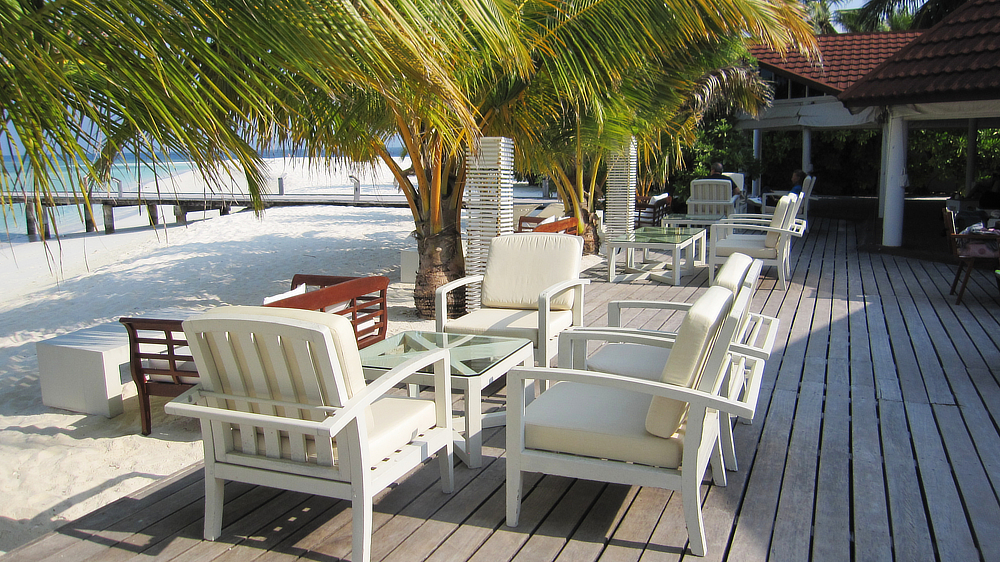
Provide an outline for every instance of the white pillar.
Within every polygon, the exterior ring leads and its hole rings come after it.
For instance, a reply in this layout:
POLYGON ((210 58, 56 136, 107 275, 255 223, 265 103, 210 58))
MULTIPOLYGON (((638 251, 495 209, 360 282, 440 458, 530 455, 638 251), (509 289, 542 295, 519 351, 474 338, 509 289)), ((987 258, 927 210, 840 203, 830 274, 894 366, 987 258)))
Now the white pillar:
MULTIPOLYGON (((466 271, 467 275, 482 274, 485 270, 490 240, 496 236, 513 233, 513 167, 514 147, 512 139, 501 137, 485 137, 480 140, 479 152, 475 155, 469 154, 466 167, 465 212, 467 227, 466 244, 466 271)), ((466 301, 469 309, 479 308, 481 287, 478 283, 467 287, 466 301)))
POLYGON ((903 213, 905 196, 906 174, 907 136, 907 123, 900 117, 892 115, 889 120, 888 127, 889 138, 888 145, 888 157, 884 164, 886 172, 886 187, 882 245, 897 247, 902 245, 903 213))
MULTIPOLYGON (((762 156, 762 129, 753 129, 753 156, 755 160, 760 161, 762 156)), ((752 180, 752 186, 751 195, 755 197, 759 197, 761 193, 761 181, 759 176, 752 180)))
POLYGON ((624 151, 611 158, 606 184, 606 202, 603 222, 606 235, 609 239, 632 233, 634 229, 637 174, 637 148, 634 139, 624 151))
POLYGON ((882 132, 881 153, 878 189, 878 218, 884 218, 885 214, 886 193, 887 179, 887 163, 889 159, 889 141, 890 137, 889 128, 889 123, 885 122, 882 126, 882 132))
POLYGON ((973 118, 968 120, 967 137, 967 148, 966 170, 965 193, 970 193, 976 176, 975 172, 978 148, 978 133, 977 120, 973 118))
POLYGON ((807 174, 812 175, 811 150, 812 141, 811 136, 811 129, 805 127, 802 132, 802 165, 801 169, 807 174))

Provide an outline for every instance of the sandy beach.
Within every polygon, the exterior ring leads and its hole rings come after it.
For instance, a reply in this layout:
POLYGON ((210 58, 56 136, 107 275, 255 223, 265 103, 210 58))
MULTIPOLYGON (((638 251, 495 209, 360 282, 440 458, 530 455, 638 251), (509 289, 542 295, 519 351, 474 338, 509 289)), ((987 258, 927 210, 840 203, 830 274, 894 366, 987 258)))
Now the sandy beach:
MULTIPOLYGON (((264 297, 285 292, 294 273, 338 275, 387 275, 390 279, 389 334, 411 329, 433 329, 433 320, 418 320, 412 299, 412 284, 400 282, 400 250, 415 247, 410 209, 320 206, 270 208, 259 218, 248 210, 221 217, 217 211, 188 213, 188 225, 169 224, 150 227, 144 209, 116 208, 116 233, 85 233, 74 209, 65 212, 58 242, 30 242, 10 210, 5 211, 8 229, 0 235, 0 267, 4 273, 3 294, 0 298, 0 492, 0 555, 64 524, 203 459, 200 431, 197 421, 165 415, 162 406, 169 399, 152 397, 153 435, 141 437, 138 405, 133 384, 126 387, 124 414, 111 419, 47 407, 42 403, 35 343, 58 335, 136 315, 169 308, 205 309, 224 304, 260 304, 264 297)), ((353 169, 324 173, 283 162, 274 162, 288 193, 352 189, 349 174, 362 176, 362 191, 371 198, 398 192, 385 169, 370 170, 366 176, 353 169)), ((191 173, 170 184, 186 192, 198 192, 202 187, 191 173)), ((159 216, 172 216, 165 206, 159 216)), ((587 256, 589 265, 601 260, 587 256)))
MULTIPOLYGON (((35 346, 41 340, 134 315, 175 307, 202 309, 223 304, 260 304, 264 297, 286 291, 292 275, 299 272, 335 275, 388 275, 393 282, 390 291, 390 334, 409 329, 433 329, 433 321, 419 321, 412 303, 412 285, 400 283, 400 249, 415 247, 412 218, 408 209, 364 208, 324 206, 271 208, 260 218, 245 210, 221 218, 218 212, 188 214, 189 224, 148 227, 148 217, 135 208, 116 208, 116 234, 84 233, 75 210, 65 211, 58 241, 28 243, 20 217, 6 211, 7 227, 0 244, 0 267, 4 273, 3 295, 0 301, 0 489, 5 497, 0 504, 0 553, 7 552, 67 522, 202 459, 202 449, 198 422, 163 414, 164 398, 153 397, 153 435, 139 436, 138 404, 132 388, 127 387, 124 414, 111 419, 47 407, 42 403, 35 346)), ((350 188, 349 173, 360 175, 366 195, 396 191, 384 169, 364 175, 352 169, 326 173, 277 161, 274 166, 291 193, 350 188)), ((190 173, 169 185, 188 193, 200 191, 199 180, 190 173)), ((160 215, 170 217, 168 207, 160 215)))

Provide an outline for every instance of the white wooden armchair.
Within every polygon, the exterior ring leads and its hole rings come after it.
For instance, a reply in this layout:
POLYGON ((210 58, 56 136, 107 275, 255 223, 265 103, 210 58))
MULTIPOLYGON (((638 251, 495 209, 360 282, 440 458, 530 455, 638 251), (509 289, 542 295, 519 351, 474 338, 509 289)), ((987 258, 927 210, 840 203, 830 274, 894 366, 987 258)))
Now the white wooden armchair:
POLYGON ((732 219, 711 225, 709 249, 707 258, 710 284, 714 279, 716 265, 720 265, 731 255, 738 252, 762 260, 764 265, 777 266, 782 290, 787 289, 788 278, 791 274, 790 267, 791 236, 800 237, 804 234, 805 223, 796 222, 795 212, 797 197, 793 194, 781 197, 773 215, 768 218, 756 219, 732 219))
POLYGON ((727 312, 732 306, 733 294, 723 287, 711 287, 691 306, 678 332, 677 342, 659 381, 653 381, 585 370, 537 368, 512 370, 508 375, 507 442, 507 525, 517 526, 520 512, 522 472, 534 472, 625 484, 679 490, 682 498, 692 553, 703 556, 706 550, 700 487, 710 461, 714 481, 718 486, 727 483, 719 446, 719 411, 750 416, 750 408, 740 399, 721 396, 724 374, 730 363, 728 347, 716 343, 727 312), (525 407, 524 390, 531 379, 558 382, 525 407))
POLYGON ((698 179, 690 181, 690 195, 687 201, 687 211, 689 215, 724 216, 728 216, 734 212, 733 185, 728 179, 698 179))
MULTIPOLYGON (((559 339, 559 365, 575 369, 585 369, 656 381, 660 377, 676 341, 677 332, 621 327, 621 310, 639 308, 687 312, 693 303, 657 301, 614 301, 609 304, 609 327, 584 327, 562 332, 559 339), (596 341, 604 344, 587 358, 587 351, 596 341)), ((734 364, 723 390, 725 396, 745 397, 749 407, 755 410, 765 361, 770 357, 779 324, 778 319, 750 312, 750 303, 756 288, 762 264, 742 254, 733 254, 720 270, 714 284, 735 292, 735 301, 720 332, 720 341, 728 342, 729 349, 734 355, 734 364)), ((732 418, 724 413, 721 417, 721 443, 726 469, 738 470, 732 433, 732 418)), ((752 415, 743 419, 747 424, 753 420, 752 415)))
POLYGON ((525 338, 533 341, 536 364, 548 366, 556 351, 555 341, 560 331, 583 324, 583 287, 590 281, 579 278, 582 260, 583 241, 581 237, 554 233, 515 233, 494 238, 491 242, 484 274, 465 277, 439 287, 436 292, 436 330, 440 332, 525 338), (447 294, 458 287, 482 281, 481 307, 455 319, 447 319, 447 294))
POLYGON ((353 511, 353 561, 366 562, 371 558, 372 496, 438 452, 443 490, 450 493, 453 487, 452 436, 448 350, 423 353, 366 386, 352 324, 342 316, 312 311, 255 307, 221 307, 182 323, 201 376, 201 383, 166 405, 167 413, 200 418, 205 449, 205 539, 214 541, 221 533, 225 481, 231 480, 351 500, 353 511), (433 400, 384 395, 419 368, 434 364, 436 392, 433 400))

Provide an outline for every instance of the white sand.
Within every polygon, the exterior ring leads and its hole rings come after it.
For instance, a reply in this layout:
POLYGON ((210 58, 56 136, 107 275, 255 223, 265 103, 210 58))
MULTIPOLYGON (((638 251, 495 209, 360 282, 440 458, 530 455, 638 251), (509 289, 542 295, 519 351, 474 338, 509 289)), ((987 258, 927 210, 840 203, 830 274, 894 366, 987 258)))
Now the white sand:
MULTIPOLYGON (((329 207, 272 208, 260 220, 247 211, 220 218, 217 212, 188 214, 190 225, 148 228, 147 217, 134 209, 116 209, 116 234, 82 234, 72 211, 59 244, 28 243, 12 223, 0 251, 0 265, 4 279, 0 315, 0 492, 0 553, 7 552, 65 523, 202 459, 198 422, 163 414, 165 399, 153 397, 153 435, 139 436, 138 403, 131 388, 123 415, 110 419, 46 407, 41 400, 35 343, 54 336, 136 314, 172 307, 208 307, 223 304, 259 304, 263 297, 287 290, 291 276, 298 272, 337 275, 387 274, 394 282, 390 291, 390 333, 411 329, 433 329, 433 322, 418 320, 412 304, 412 285, 399 284, 399 250, 414 247, 412 218, 408 209, 329 207)), ((286 173, 286 190, 301 187, 304 174, 286 173)))
MULTIPOLYGON (((399 250, 414 247, 412 218, 409 209, 360 208, 327 206, 271 208, 260 220, 247 211, 220 218, 217 212, 188 214, 190 225, 149 228, 146 216, 135 209, 116 209, 116 234, 84 234, 78 220, 59 227, 63 235, 59 244, 30 243, 11 226, 0 247, 0 266, 4 280, 0 308, 0 523, 0 555, 120 497, 201 460, 202 449, 197 421, 164 415, 162 406, 168 399, 153 397, 153 435, 141 437, 137 401, 132 388, 124 404, 125 413, 113 419, 45 407, 41 398, 35 343, 54 336, 115 320, 120 316, 146 313, 170 307, 202 308, 225 304, 259 304, 263 297, 285 291, 292 275, 299 272, 335 275, 385 274, 390 277, 390 334, 409 329, 433 329, 433 322, 417 319, 412 300, 412 285, 399 283, 399 250)), ((305 192, 317 179, 302 167, 281 166, 287 192, 305 192)), ((375 195, 396 192, 381 169, 362 186, 375 195)), ((325 185, 350 186, 346 170, 325 181, 325 185)), ((165 207, 160 217, 171 215, 165 207)))

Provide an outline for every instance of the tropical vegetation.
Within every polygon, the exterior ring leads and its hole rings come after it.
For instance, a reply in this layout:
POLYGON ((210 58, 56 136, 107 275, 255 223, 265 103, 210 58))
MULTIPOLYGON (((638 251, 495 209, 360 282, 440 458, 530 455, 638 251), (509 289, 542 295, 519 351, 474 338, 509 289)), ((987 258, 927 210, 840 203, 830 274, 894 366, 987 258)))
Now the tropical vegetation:
POLYGON ((0 151, 15 158, 30 175, 2 178, 2 192, 9 199, 12 187, 30 177, 38 205, 63 169, 80 171, 68 181, 86 198, 83 178, 100 182, 111 159, 125 148, 154 160, 160 151, 185 154, 211 179, 219 174, 216 164, 232 159, 238 162, 254 195, 264 190, 259 151, 262 147, 302 150, 316 158, 386 163, 411 207, 421 260, 414 300, 426 315, 435 287, 464 273, 459 230, 466 158, 482 134, 512 137, 518 146, 518 170, 552 177, 572 214, 585 226, 593 207, 603 162, 635 137, 646 146, 666 147, 676 165, 676 148, 692 139, 697 122, 720 92, 729 92, 736 107, 757 108, 767 94, 739 62, 748 41, 808 52, 814 44, 801 4, 795 0, 720 0, 697 4, 682 0, 523 0, 517 3, 506 0, 289 0, 251 5, 233 0, 110 0, 100 3, 78 0, 0 0, 0 80, 3 117, 0 151), (401 138, 412 167, 404 170, 388 153, 387 140, 401 138))

